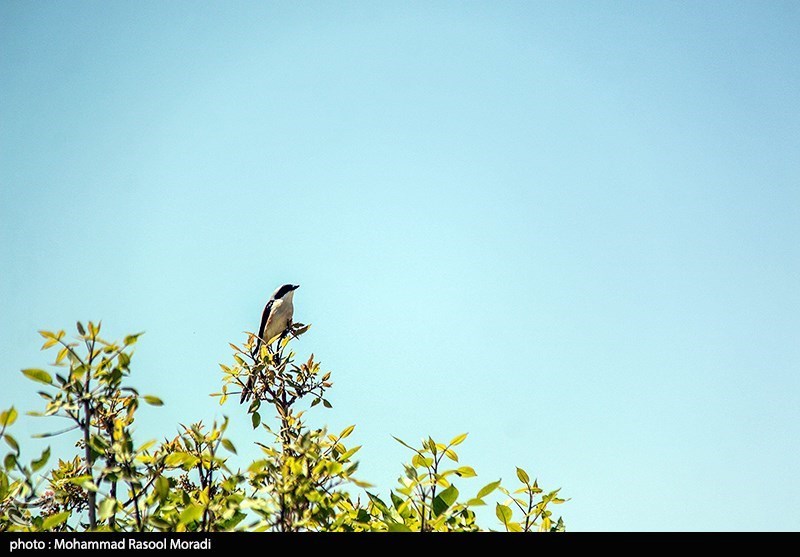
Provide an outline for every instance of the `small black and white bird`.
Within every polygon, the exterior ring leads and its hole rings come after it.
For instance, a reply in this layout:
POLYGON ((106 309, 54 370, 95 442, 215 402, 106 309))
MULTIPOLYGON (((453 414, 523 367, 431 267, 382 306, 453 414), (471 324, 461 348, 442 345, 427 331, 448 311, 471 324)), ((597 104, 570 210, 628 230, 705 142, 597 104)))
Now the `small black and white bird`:
MULTIPOLYGON (((258 358, 262 342, 269 344, 271 340, 285 332, 292 325, 293 313, 293 295, 299 285, 285 284, 276 289, 264 308, 254 353, 258 358)), ((246 386, 242 391, 240 403, 246 402, 251 393, 255 377, 251 375, 246 386)))

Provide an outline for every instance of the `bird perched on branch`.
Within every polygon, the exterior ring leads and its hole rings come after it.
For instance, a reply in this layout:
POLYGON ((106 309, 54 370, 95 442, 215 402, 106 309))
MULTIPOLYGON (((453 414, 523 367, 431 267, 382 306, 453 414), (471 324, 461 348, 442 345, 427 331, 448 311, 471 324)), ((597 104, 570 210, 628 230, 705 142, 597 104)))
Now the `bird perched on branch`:
MULTIPOLYGON (((285 333, 292 326, 293 312, 293 295, 299 285, 285 284, 276 289, 264 308, 254 353, 258 358, 262 342, 269 344, 272 339, 285 333)), ((250 396, 255 378, 252 374, 242 392, 240 403, 244 403, 250 396)))

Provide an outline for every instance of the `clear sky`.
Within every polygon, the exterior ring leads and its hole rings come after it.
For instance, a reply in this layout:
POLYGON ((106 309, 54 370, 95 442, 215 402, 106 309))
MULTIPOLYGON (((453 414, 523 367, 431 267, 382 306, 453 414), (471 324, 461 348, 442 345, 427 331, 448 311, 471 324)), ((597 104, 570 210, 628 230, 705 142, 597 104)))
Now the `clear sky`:
MULTIPOLYGON (((314 419, 337 428, 356 422, 353 443, 362 444, 360 477, 388 492, 407 454, 389 435, 411 440, 471 433, 460 454, 480 475, 457 486, 466 494, 499 477, 512 481, 516 464, 573 499, 561 509, 571 530, 795 529, 800 525, 800 4, 795 2, 26 2, 0 2, 0 406, 36 410, 42 403, 18 369, 47 364, 36 329, 71 328, 76 320, 102 319, 108 337, 145 330, 133 361, 133 385, 164 398, 166 406, 141 411, 137 438, 173 436, 178 423, 229 415, 242 457, 257 455, 243 408, 207 397, 221 386, 218 362, 231 363, 229 343, 257 327, 263 305, 278 284, 297 281, 295 318, 314 325, 297 346, 301 356, 313 351, 333 373, 332 410, 319 410, 314 419)), ((16 434, 47 430, 47 424, 27 418, 16 434)))

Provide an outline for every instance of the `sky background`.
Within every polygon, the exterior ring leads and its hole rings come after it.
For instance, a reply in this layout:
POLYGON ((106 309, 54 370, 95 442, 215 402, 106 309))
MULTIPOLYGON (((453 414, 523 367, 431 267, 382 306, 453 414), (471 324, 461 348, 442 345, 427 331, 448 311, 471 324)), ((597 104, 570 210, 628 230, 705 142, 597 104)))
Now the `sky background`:
MULTIPOLYGON (((229 346, 258 326, 263 305, 277 285, 296 281, 295 319, 314 325, 296 346, 301 358, 313 351, 333 373, 332 410, 318 409, 312 421, 338 429, 356 422, 352 444, 363 444, 359 477, 389 492, 409 455, 390 435, 414 442, 429 434, 446 440, 463 431, 470 434, 459 454, 480 476, 456 485, 467 496, 494 479, 513 480, 516 464, 572 499, 561 510, 570 530, 794 530, 800 527, 800 46, 800 5, 795 2, 291 2, 4 2, 0 11, 0 408, 41 409, 43 402, 19 370, 52 362, 36 330, 73 328, 76 320, 101 320, 108 338, 144 330, 133 360, 132 385, 163 398, 166 406, 140 411, 137 439, 173 437, 178 423, 230 416, 241 464, 258 455, 245 411, 233 400, 221 408, 208 394, 220 390, 220 363, 232 362, 229 346)), ((27 417, 14 427, 18 439, 53 426, 27 417)), ((45 441, 28 441, 28 457, 37 456, 45 441)))

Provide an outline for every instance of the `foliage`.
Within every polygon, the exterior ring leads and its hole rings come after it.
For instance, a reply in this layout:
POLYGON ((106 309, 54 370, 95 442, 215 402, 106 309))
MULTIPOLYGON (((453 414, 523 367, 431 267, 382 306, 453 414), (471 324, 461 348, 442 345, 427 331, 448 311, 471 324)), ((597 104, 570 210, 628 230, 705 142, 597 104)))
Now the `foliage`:
POLYGON ((330 372, 323 372, 313 355, 299 363, 288 345, 310 328, 296 323, 279 337, 259 343, 252 333, 241 347, 232 343, 234 364, 222 365, 223 383, 218 402, 224 405, 232 394, 251 399, 245 407, 262 456, 242 467, 233 467, 238 451, 226 433, 230 421, 181 425, 175 438, 136 444, 132 427, 141 402, 160 407, 163 401, 152 395, 142 395, 128 383, 133 349, 141 333, 127 336, 119 343, 100 338, 100 323, 86 326, 78 322, 76 338, 67 341, 65 331, 39 331, 45 341, 42 348, 56 351, 53 373, 38 368, 21 370, 28 379, 42 385, 43 410, 29 415, 65 419, 69 426, 37 437, 77 434, 75 454, 62 456, 49 470, 50 447, 29 463, 22 463, 20 445, 10 432, 19 415, 14 406, 0 413, 0 435, 9 449, 0 468, 0 531, 308 531, 478 531, 474 508, 487 504, 488 497, 503 494, 507 499, 494 503, 500 529, 511 532, 564 531, 562 518, 554 520, 550 507, 564 502, 555 491, 544 492, 525 470, 517 467, 518 488, 511 492, 499 480, 488 483, 472 497, 463 497, 455 483, 478 475, 471 466, 460 465, 456 448, 468 438, 466 433, 458 435, 445 444, 428 437, 417 447, 396 439, 411 452, 398 485, 385 501, 355 475, 359 464, 352 459, 361 447, 346 445, 354 424, 335 434, 307 424, 306 413, 315 406, 332 407, 325 394, 332 385, 330 372), (276 421, 264 420, 264 410, 274 414, 276 421))

